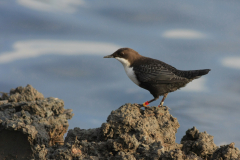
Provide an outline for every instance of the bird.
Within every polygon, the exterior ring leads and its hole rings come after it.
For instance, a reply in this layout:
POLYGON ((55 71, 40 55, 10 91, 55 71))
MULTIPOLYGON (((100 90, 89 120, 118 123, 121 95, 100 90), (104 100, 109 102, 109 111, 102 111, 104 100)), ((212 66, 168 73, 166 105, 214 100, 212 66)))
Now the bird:
POLYGON ((150 100, 143 103, 142 106, 148 108, 150 103, 156 100, 161 96, 164 96, 158 106, 159 107, 163 107, 164 100, 165 100, 169 92, 173 92, 185 86, 190 82, 195 79, 199 78, 204 75, 208 74, 211 69, 189 70, 179 70, 172 66, 166 63, 159 60, 147 57, 141 55, 136 51, 130 48, 121 48, 116 51, 110 55, 105 56, 102 58, 114 58, 121 62, 128 77, 137 85, 142 88, 147 90, 151 93, 154 98, 150 100))

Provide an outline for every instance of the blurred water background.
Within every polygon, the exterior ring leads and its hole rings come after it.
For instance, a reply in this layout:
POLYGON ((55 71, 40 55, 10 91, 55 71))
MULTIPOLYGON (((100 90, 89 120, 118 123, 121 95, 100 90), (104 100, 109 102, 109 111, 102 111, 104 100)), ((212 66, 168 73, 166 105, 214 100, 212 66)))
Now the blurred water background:
MULTIPOLYGON (((162 1, 156 0, 148 1, 136 0, 130 1, 124 0, 120 1, 70 0, 0 0, 0 91, 7 92, 12 88, 30 84, 46 97, 57 97, 64 100, 66 108, 72 108, 75 115, 70 122, 70 128, 79 127, 83 129, 99 127, 107 118, 111 111, 126 103, 142 103, 153 98, 152 95, 147 91, 136 86, 127 76, 121 64, 114 59, 103 59, 103 55, 108 55, 121 47, 129 47, 146 56, 161 60, 179 69, 186 70, 211 68, 211 73, 191 83, 185 88, 169 94, 164 104, 171 108, 170 113, 177 118, 180 124, 176 137, 179 142, 187 129, 196 126, 201 132, 205 131, 214 136, 214 142, 219 145, 235 142, 237 147, 240 147, 240 115, 240 17, 240 1, 234 0, 203 0, 199 1, 183 0, 162 1)), ((161 99, 151 104, 155 106, 160 102, 161 99)))

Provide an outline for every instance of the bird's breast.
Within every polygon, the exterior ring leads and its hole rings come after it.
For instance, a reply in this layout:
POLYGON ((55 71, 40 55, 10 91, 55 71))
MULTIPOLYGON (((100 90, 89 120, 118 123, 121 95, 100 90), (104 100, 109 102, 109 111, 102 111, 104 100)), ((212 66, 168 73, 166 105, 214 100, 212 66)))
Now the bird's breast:
POLYGON ((133 67, 124 66, 125 71, 128 77, 137 85, 141 84, 140 83, 137 79, 133 69, 133 67))

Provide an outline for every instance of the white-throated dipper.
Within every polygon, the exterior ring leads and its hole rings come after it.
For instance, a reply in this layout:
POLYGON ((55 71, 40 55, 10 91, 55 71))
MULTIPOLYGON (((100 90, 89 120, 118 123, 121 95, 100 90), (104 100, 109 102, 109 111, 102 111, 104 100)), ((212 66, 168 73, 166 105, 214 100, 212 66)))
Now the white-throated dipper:
POLYGON ((195 79, 207 74, 211 70, 209 69, 195 70, 191 70, 187 71, 179 70, 159 60, 154 59, 142 56, 134 50, 130 48, 121 48, 112 54, 104 57, 105 58, 114 58, 121 62, 124 67, 126 73, 131 80, 140 87, 145 89, 149 91, 153 95, 154 99, 144 102, 143 105, 144 107, 148 107, 147 105, 152 102, 156 100, 161 96, 164 96, 158 107, 163 106, 164 101, 169 92, 177 91, 176 90, 183 87, 188 83, 195 79))

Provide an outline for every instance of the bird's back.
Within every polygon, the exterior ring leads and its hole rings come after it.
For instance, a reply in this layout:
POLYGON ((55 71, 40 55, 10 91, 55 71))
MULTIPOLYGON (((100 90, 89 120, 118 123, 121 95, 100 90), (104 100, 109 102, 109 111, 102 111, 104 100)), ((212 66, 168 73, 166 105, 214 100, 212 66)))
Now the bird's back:
POLYGON ((154 83, 154 81, 158 83, 167 83, 184 82, 188 82, 192 80, 200 77, 203 75, 207 74, 210 70, 211 69, 195 70, 189 70, 187 71, 179 70, 172 66, 166 63, 159 60, 146 57, 142 56, 137 62, 138 63, 134 63, 134 69, 137 76, 142 82, 147 82, 154 83))

